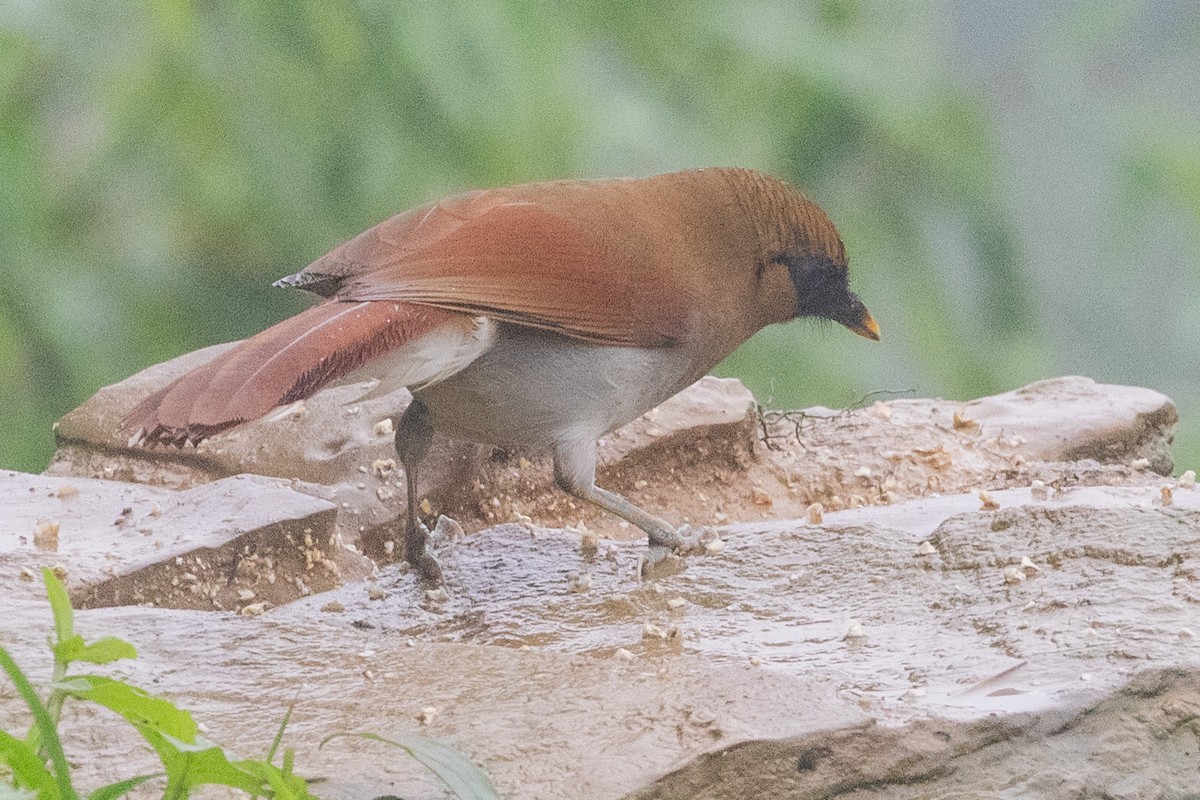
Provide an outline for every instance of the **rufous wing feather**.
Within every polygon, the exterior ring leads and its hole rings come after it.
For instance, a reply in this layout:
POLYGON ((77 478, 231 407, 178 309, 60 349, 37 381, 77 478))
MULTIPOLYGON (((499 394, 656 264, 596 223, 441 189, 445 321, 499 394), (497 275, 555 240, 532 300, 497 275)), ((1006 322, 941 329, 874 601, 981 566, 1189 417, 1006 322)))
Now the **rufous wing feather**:
POLYGON ((263 415, 275 407, 309 397, 325 385, 361 367, 366 361, 418 338, 460 315, 435 308, 400 302, 346 302, 331 299, 279 323, 229 349, 211 361, 187 373, 140 403, 125 419, 122 426, 133 432, 131 443, 194 444, 218 432, 263 415))
MULTIPOLYGON (((354 301, 398 300, 484 315, 602 343, 647 347, 668 346, 682 338, 686 295, 669 278, 629 263, 629 255, 612 252, 576 222, 536 202, 519 199, 503 189, 468 193, 398 215, 355 237, 284 282, 354 301)), ((654 253, 643 253, 646 264, 652 262, 654 253)))

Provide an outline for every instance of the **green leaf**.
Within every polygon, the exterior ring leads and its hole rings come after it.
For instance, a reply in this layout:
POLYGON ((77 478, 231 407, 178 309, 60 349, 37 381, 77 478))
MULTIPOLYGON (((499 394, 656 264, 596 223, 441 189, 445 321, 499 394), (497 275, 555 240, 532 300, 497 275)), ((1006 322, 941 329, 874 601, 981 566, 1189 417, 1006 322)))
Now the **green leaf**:
POLYGON ((64 586, 49 568, 43 568, 42 573, 52 611, 56 632, 57 642, 62 642, 70 638, 73 634, 73 610, 67 593, 64 586))
POLYGON ((139 727, 144 736, 158 752, 168 775, 168 786, 165 796, 185 796, 196 786, 208 784, 223 785, 253 794, 262 794, 266 785, 271 784, 259 767, 268 767, 277 774, 278 769, 258 762, 230 762, 221 747, 201 737, 197 737, 191 742, 185 742, 165 734, 139 727))
POLYGON ((143 775, 109 784, 98 788, 88 795, 88 800, 115 800, 148 780, 161 777, 162 773, 143 775))
MULTIPOLYGON (((34 746, 3 731, 0 731, 0 764, 8 766, 16 783, 33 791, 44 800, 51 800, 59 796, 58 789, 54 776, 45 766, 43 759, 39 757, 34 746)), ((1 790, 6 784, 0 784, 1 790)), ((18 791, 14 785, 13 791, 18 791)))
POLYGON ((353 737, 382 742, 401 749, 439 777, 460 800, 501 800, 499 795, 487 775, 463 754, 451 747, 435 740, 418 736, 406 736, 390 739, 371 733, 335 733, 321 741, 321 747, 333 739, 345 737, 353 737))
POLYGON ((277 730, 276 734, 265 758, 265 763, 272 764, 277 751, 280 745, 287 726, 289 723, 297 701, 298 694, 290 704, 277 730))
POLYGON ((189 712, 179 709, 167 700, 152 696, 140 688, 134 687, 122 681, 101 676, 84 675, 74 676, 64 684, 69 687, 70 694, 79 699, 90 701, 109 709, 120 715, 140 730, 145 728, 165 734, 185 743, 196 742, 198 729, 189 712))
POLYGON ((79 661, 97 664, 107 664, 118 660, 136 658, 137 654, 133 645, 117 637, 104 637, 86 645, 81 635, 75 634, 57 643, 54 650, 56 660, 66 663, 79 661))
POLYGON ((291 775, 267 762, 255 760, 245 760, 234 763, 235 768, 257 777, 272 789, 273 800, 306 800, 313 797, 307 790, 307 783, 304 779, 291 775))
POLYGON ((0 646, 0 668, 7 674, 33 715, 35 728, 42 745, 49 754, 54 766, 54 776, 58 800, 76 800, 77 796, 71 782, 70 771, 53 721, 48 710, 42 703, 28 680, 5 649, 0 646))

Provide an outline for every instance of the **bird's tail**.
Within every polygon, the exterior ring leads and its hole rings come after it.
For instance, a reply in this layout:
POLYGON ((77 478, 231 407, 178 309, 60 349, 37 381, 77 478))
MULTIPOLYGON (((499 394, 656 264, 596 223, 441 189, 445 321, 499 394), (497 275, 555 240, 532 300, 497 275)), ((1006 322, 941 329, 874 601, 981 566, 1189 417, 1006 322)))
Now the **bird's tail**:
POLYGON ((124 429, 131 431, 130 445, 195 444, 214 434, 262 416, 276 407, 309 397, 329 383, 360 368, 367 361, 421 337, 458 315, 426 306, 394 301, 346 302, 331 299, 283 321, 234 346, 211 361, 188 372, 138 404, 121 422, 124 429))

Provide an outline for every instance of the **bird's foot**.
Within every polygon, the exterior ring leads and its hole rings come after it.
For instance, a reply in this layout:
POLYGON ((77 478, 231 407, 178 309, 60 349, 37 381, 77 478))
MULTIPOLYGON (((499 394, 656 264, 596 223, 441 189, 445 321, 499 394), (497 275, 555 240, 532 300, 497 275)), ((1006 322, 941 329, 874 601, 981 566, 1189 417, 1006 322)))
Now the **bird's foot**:
POLYGON ((429 552, 428 546, 430 535, 428 530, 424 524, 408 525, 405 536, 405 559, 422 577, 429 584, 435 587, 443 585, 444 575, 438 560, 429 552))
POLYGON ((720 540, 718 530, 710 526, 693 526, 685 524, 678 529, 676 533, 681 542, 676 546, 675 551, 681 555, 692 554, 707 554, 713 552, 711 544, 720 540))
POLYGON ((650 535, 650 547, 639 557, 637 574, 641 580, 663 572, 666 565, 679 559, 671 559, 670 556, 685 556, 691 554, 702 554, 714 552, 711 543, 720 541, 717 530, 709 526, 701 526, 683 525, 677 529, 650 535))

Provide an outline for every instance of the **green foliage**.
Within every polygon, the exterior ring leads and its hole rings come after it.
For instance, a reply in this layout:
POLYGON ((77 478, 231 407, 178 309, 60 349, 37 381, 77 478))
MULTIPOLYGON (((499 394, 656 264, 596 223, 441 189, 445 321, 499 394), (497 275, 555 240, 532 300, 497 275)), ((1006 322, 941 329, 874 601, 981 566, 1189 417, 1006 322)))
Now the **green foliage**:
MULTIPOLYGON (((74 631, 73 611, 64 587, 49 569, 42 570, 56 631, 50 646, 54 655, 54 671, 49 698, 44 704, 5 648, 0 647, 0 669, 8 676, 33 717, 33 725, 24 739, 0 729, 0 800, 76 800, 77 795, 58 731, 63 703, 68 699, 92 703, 117 714, 136 730, 159 757, 163 773, 139 775, 103 786, 89 792, 88 800, 115 800, 148 781, 165 781, 164 798, 186 798, 196 787, 218 785, 274 800, 309 800, 308 782, 293 772, 294 751, 285 748, 281 767, 273 764, 293 709, 288 709, 265 759, 231 759, 220 746, 202 736, 190 713, 123 681, 99 675, 71 675, 67 672, 74 663, 104 664, 137 657, 133 645, 111 636, 88 643, 74 631)), ((457 796, 466 800, 492 800, 499 798, 486 775, 460 753, 440 743, 419 737, 405 737, 394 740, 368 733, 331 736, 356 736, 397 746, 435 773, 457 796)))

